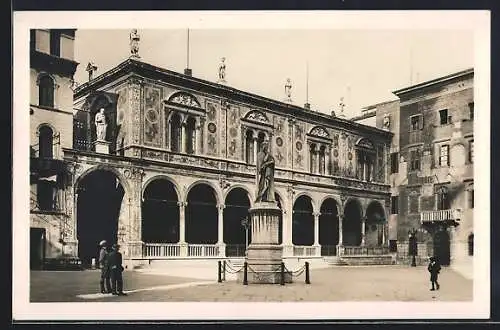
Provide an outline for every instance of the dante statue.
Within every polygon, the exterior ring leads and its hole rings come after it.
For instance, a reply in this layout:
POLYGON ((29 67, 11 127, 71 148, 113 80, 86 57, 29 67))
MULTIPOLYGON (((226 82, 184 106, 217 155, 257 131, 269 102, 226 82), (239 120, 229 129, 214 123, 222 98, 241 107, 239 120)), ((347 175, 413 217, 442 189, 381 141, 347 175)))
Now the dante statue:
POLYGON ((291 83, 291 79, 288 78, 286 83, 285 86, 285 93, 286 97, 288 100, 291 99, 291 91, 292 87, 291 83))
POLYGON ((275 202, 274 189, 274 183, 275 161, 273 156, 269 152, 269 144, 267 140, 262 143, 262 148, 257 157, 257 191, 256 198, 255 202, 275 202))
POLYGON ((95 116, 96 133, 98 142, 99 141, 105 141, 106 139, 106 131, 107 125, 106 118, 104 112, 104 108, 101 108, 100 110, 95 116))

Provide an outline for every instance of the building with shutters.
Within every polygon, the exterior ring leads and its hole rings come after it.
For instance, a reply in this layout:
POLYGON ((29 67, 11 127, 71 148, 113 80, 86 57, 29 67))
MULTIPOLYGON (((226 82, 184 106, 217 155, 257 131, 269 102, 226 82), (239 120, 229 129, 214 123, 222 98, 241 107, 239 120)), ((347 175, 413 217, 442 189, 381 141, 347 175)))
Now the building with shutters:
POLYGON ((397 251, 400 261, 408 262, 408 233, 412 230, 417 230, 418 252, 421 262, 425 262, 427 256, 434 255, 438 257, 443 265, 451 265, 471 277, 474 238, 473 221, 474 197, 474 97, 473 93, 474 79, 474 69, 469 69, 405 88, 392 92, 397 96, 397 100, 368 107, 363 115, 352 120, 364 122, 370 117, 377 127, 391 131, 394 135, 390 150, 390 163, 389 182, 391 186, 391 207, 389 221, 389 237, 394 243, 393 249, 397 251))

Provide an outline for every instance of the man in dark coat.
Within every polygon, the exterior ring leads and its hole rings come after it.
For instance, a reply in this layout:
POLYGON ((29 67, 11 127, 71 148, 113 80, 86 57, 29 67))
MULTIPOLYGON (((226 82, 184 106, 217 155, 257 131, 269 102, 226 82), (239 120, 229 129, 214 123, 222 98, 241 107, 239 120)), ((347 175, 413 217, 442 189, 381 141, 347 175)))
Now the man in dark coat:
POLYGON ((431 257, 428 266, 428 270, 430 274, 430 279, 432 287, 430 290, 433 291, 436 289, 439 290, 440 286, 438 282, 438 275, 441 269, 440 265, 437 261, 435 257, 431 257))
POLYGON ((100 289, 101 293, 105 294, 106 293, 111 293, 110 272, 108 264, 108 251, 107 242, 104 240, 100 242, 99 264, 99 268, 101 269, 100 285, 100 289))
POLYGON ((109 267, 111 273, 111 277, 112 295, 127 295, 123 291, 123 282, 122 273, 124 269, 122 265, 122 255, 119 251, 119 244, 113 244, 112 249, 108 256, 109 267))

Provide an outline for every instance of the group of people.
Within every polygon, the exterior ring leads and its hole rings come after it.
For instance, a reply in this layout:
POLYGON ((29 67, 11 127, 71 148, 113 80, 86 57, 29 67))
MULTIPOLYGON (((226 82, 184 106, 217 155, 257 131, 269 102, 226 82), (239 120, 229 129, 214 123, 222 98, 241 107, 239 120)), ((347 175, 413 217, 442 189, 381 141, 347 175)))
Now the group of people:
POLYGON ((124 269, 122 265, 122 255, 119 251, 119 244, 113 244, 110 250, 107 241, 104 240, 99 243, 100 247, 99 260, 99 266, 101 270, 100 285, 100 293, 107 294, 117 295, 122 296, 127 294, 123 292, 123 282, 122 273, 124 269))

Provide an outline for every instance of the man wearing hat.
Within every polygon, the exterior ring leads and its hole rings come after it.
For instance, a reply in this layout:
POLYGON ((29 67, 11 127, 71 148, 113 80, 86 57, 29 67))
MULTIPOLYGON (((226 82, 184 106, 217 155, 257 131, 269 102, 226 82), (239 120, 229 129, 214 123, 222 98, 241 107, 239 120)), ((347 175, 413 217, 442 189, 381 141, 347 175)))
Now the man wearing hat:
POLYGON ((429 258, 428 270, 430 274, 431 288, 430 290, 433 291, 436 289, 439 290, 440 286, 438 282, 438 274, 440 273, 441 267, 438 261, 435 257, 433 257, 433 256, 429 258))
POLYGON ((99 259, 99 266, 101 270, 100 285, 100 289, 101 293, 111 293, 110 273, 109 266, 108 258, 107 241, 103 239, 99 244, 100 248, 99 259))
POLYGON ((111 279, 112 295, 127 295, 123 291, 123 282, 122 273, 124 269, 122 265, 122 255, 119 251, 119 244, 113 244, 112 249, 108 256, 108 262, 110 270, 111 275, 111 279))

